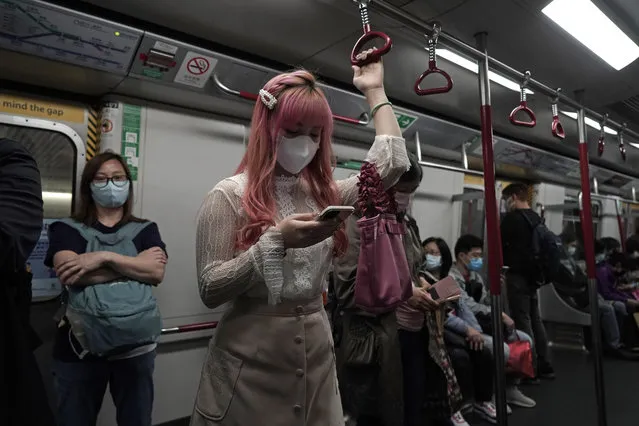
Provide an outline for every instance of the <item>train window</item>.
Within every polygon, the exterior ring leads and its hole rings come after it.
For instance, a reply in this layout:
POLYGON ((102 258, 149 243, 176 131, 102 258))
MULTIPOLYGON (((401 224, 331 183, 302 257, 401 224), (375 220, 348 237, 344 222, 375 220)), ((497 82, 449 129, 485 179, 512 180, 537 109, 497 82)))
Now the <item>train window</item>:
MULTIPOLYGON (((565 206, 563 212, 563 232, 566 232, 576 236, 579 247, 583 247, 583 235, 581 223, 580 214, 577 198, 569 196, 565 201, 565 206)), ((599 230, 601 211, 602 207, 600 201, 593 201, 591 205, 593 222, 593 231, 595 238, 599 238, 599 230)), ((575 260, 584 260, 584 255, 583 250, 579 249, 575 256, 575 260)))
MULTIPOLYGON (((33 274, 32 288, 34 301, 40 301, 52 299, 58 296, 61 291, 61 287, 53 271, 43 264, 48 246, 47 230, 49 223, 57 219, 70 216, 72 209, 74 186, 77 180, 78 144, 83 142, 71 138, 67 133, 59 131, 56 127, 64 128, 49 122, 40 122, 34 127, 30 127, 26 119, 23 125, 9 124, 0 119, 0 138, 7 138, 23 143, 35 159, 41 174, 44 208, 44 220, 41 238, 29 259, 28 264, 33 274)), ((75 133, 68 132, 74 134, 75 138, 79 139, 75 133)))

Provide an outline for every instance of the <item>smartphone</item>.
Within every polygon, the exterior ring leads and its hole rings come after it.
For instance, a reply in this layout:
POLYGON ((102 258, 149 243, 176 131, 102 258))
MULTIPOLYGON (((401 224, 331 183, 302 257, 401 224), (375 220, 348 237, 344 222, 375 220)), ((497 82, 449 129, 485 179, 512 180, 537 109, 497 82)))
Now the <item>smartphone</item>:
POLYGON ((349 216, 355 212, 355 208, 351 206, 328 206, 318 215, 317 220, 322 221, 334 219, 339 217, 342 222, 349 217, 349 216))

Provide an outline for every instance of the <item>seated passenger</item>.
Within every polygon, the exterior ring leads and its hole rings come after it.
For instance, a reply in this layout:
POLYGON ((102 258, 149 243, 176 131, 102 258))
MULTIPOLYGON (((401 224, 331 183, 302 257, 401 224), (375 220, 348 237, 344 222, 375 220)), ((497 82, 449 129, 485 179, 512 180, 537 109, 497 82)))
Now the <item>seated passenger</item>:
MULTIPOLYGON (((492 401, 493 397, 493 373, 494 365, 491 350, 484 345, 480 327, 473 315, 464 304, 462 299, 449 304, 449 312, 444 324, 444 339, 465 402, 464 407, 473 407, 480 416, 491 423, 496 423, 496 409, 492 401), (467 320, 467 323, 462 319, 457 320, 457 315, 467 320)), ((429 283, 433 284, 449 274, 452 264, 452 257, 449 247, 443 239, 431 237, 422 242, 426 255, 423 274, 429 283)), ((464 426, 468 425, 461 410, 453 414, 451 421, 455 426, 464 426)))
POLYGON ((624 274, 623 268, 624 256, 620 253, 616 253, 607 258, 606 248, 603 242, 595 241, 595 252, 596 272, 598 291, 601 296, 606 300, 612 301, 617 311, 624 316, 637 311, 639 307, 639 302, 628 294, 618 289, 617 288, 618 277, 624 274))
MULTIPOLYGON (((483 267, 483 241, 478 237, 471 235, 465 235, 459 238, 455 246, 455 261, 449 274, 456 280, 462 292, 461 299, 464 303, 475 316, 482 330, 485 344, 492 352, 493 348, 491 307, 489 295, 480 273, 483 267)), ((513 342, 517 340, 527 340, 533 346, 532 338, 521 330, 516 330, 513 320, 503 311, 501 315, 505 331, 504 356, 506 362, 511 354, 507 343, 513 342)), ((517 380, 513 379, 507 388, 507 402, 522 407, 531 408, 536 405, 535 401, 523 394, 516 385, 517 380)))
POLYGON ((156 224, 133 216, 133 188, 130 171, 122 157, 112 151, 97 155, 85 164, 80 185, 80 207, 71 220, 55 222, 49 226, 49 248, 44 264, 54 266, 58 277, 65 287, 66 313, 56 331, 53 353, 54 384, 57 395, 57 413, 60 426, 88 426, 95 425, 108 383, 117 411, 117 425, 122 426, 150 426, 154 393, 153 382, 156 342, 162 329, 158 309, 149 287, 162 283, 167 259, 165 247, 156 224), (118 310, 117 323, 127 333, 118 333, 113 321, 107 319, 116 313, 108 310, 101 323, 91 323, 84 314, 78 314, 75 298, 91 307, 103 303, 118 310), (95 348, 106 348, 113 344, 113 349, 95 354, 95 348), (96 252, 95 248, 109 246, 109 250, 102 248, 96 252), (122 311, 132 314, 122 316, 122 311))
MULTIPOLYGON (((235 175, 220 181, 206 197, 198 216, 196 254, 199 292, 203 303, 211 309, 232 302, 218 326, 203 367, 190 425, 246 426, 269 425, 343 426, 344 418, 337 381, 333 341, 322 298, 327 273, 334 256, 343 254, 349 245, 340 220, 317 220, 317 214, 330 205, 354 205, 357 201, 359 176, 335 182, 331 168, 333 119, 329 104, 315 77, 304 69, 274 76, 262 89, 254 107, 248 147, 235 175)), ((367 98, 377 135, 366 158, 376 166, 386 188, 392 187, 409 167, 404 139, 384 89, 382 62, 374 62, 354 69, 353 83, 367 98)), ((359 59, 366 59, 370 51, 360 53, 359 59)))
MULTIPOLYGON (((597 299, 600 315, 601 330, 606 352, 614 356, 618 356, 626 359, 633 358, 632 354, 626 351, 621 339, 621 329, 617 314, 612 301, 607 301, 599 294, 597 299)), ((574 233, 565 232, 561 235, 562 243, 567 247, 567 251, 570 256, 574 256, 577 250, 577 239, 574 233)), ((576 299, 580 308, 589 313, 589 298, 586 290, 583 295, 576 299)))

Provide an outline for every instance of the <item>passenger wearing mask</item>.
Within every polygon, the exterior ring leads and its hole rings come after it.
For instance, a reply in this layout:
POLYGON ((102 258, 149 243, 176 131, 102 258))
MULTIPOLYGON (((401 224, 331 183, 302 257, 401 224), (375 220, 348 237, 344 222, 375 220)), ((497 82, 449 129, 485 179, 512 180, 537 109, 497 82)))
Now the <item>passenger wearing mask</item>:
POLYGON ((78 209, 71 219, 55 222, 49 226, 49 248, 45 261, 46 266, 53 266, 65 289, 66 311, 56 331, 53 353, 54 384, 57 395, 57 411, 59 426, 95 426, 107 385, 116 407, 118 426, 150 426, 154 394, 153 375, 157 341, 161 331, 161 318, 151 288, 163 282, 167 257, 157 224, 135 217, 132 212, 134 204, 130 170, 122 157, 110 151, 96 156, 86 163, 81 177, 78 209), (100 322, 91 321, 99 316, 100 322))
MULTIPOLYGON (((456 259, 449 274, 456 280, 461 290, 461 299, 474 315, 483 333, 484 345, 493 351, 492 324, 490 297, 481 275, 483 267, 483 240, 473 235, 462 235, 456 243, 454 250, 456 259)), ((501 315, 505 331, 504 358, 506 362, 510 355, 510 347, 506 344, 519 340, 528 341, 534 347, 531 337, 521 330, 516 329, 514 321, 503 311, 501 315)), ((514 377, 509 377, 509 382, 506 390, 506 394, 508 403, 525 408, 531 408, 536 406, 536 402, 522 393, 517 386, 518 380, 514 377)))
POLYGON ((405 249, 410 270, 413 278, 414 297, 397 308, 398 333, 402 355, 405 404, 406 426, 420 426, 424 424, 439 425, 452 425, 460 406, 462 397, 445 343, 443 326, 446 315, 446 307, 433 300, 427 291, 436 279, 422 269, 424 253, 416 221, 410 214, 413 196, 421 181, 423 172, 415 156, 411 156, 411 168, 418 172, 418 178, 410 182, 399 183, 395 188, 398 206, 407 226, 405 249))
POLYGON ((31 274, 27 269, 26 262, 39 239, 42 231, 43 207, 41 177, 35 160, 20 142, 0 137, 0 424, 4 426, 53 426, 54 420, 34 352, 42 343, 30 324, 31 292, 31 274))
MULTIPOLYGON (((333 118, 328 102, 314 76, 305 70, 277 75, 263 86, 254 108, 248 147, 235 175, 218 183, 205 199, 197 219, 196 257, 200 297, 207 307, 216 308, 227 302, 232 302, 219 324, 204 365, 191 422, 193 426, 215 425, 226 426, 271 424, 275 425, 340 426, 345 424, 338 388, 332 335, 321 296, 334 255, 343 255, 349 244, 340 220, 317 221, 318 214, 329 205, 355 205, 358 197, 358 175, 335 183, 332 173, 332 148, 333 118)), ((362 67, 354 67, 353 83, 365 96, 369 104, 377 135, 366 159, 375 164, 386 188, 391 188, 410 167, 404 139, 384 89, 382 62, 373 62, 362 67)), ((363 60, 370 54, 370 49, 359 56, 363 60)))
MULTIPOLYGON (((496 409, 493 402, 493 375, 494 363, 491 351, 484 344, 480 326, 462 299, 449 303, 447 317, 444 324, 444 338, 465 403, 464 408, 474 409, 483 418, 492 423, 496 423, 496 409)), ((443 239, 432 237, 427 239, 422 243, 426 256, 423 273, 428 282, 432 284, 448 276, 453 263, 452 257, 449 247, 443 239)), ((462 414, 463 408, 459 411, 455 412, 451 418, 453 425, 458 426, 464 426, 468 425, 462 414)))
POLYGON ((532 243, 533 231, 531 224, 535 226, 541 222, 540 216, 530 208, 528 200, 529 186, 519 183, 512 183, 502 190, 502 199, 506 202, 507 212, 501 222, 501 230, 502 248, 504 265, 509 267, 506 279, 508 304, 512 318, 517 328, 534 338, 534 348, 533 352, 537 379, 555 379, 555 373, 550 361, 548 343, 545 327, 541 319, 537 291, 539 287, 539 272, 541 268, 534 256, 532 243))
MULTIPOLYGON (((597 299, 600 316, 601 330, 606 352, 613 356, 617 356, 626 359, 633 359, 637 358, 633 354, 626 350, 622 342, 621 333, 620 320, 624 320, 623 315, 619 315, 619 319, 612 301, 607 301, 599 294, 597 299)), ((568 232, 564 232, 561 236, 562 242, 570 256, 573 258, 577 250, 577 240, 575 234, 568 232)), ((576 299, 581 309, 589 313, 588 303, 589 304, 587 291, 584 290, 584 295, 576 299)))
MULTIPOLYGON (((346 221, 346 231, 349 243, 345 255, 334 260, 333 283, 337 300, 335 323, 337 370, 340 391, 344 412, 360 426, 378 426, 404 425, 404 397, 406 401, 406 407, 409 411, 415 405, 423 404, 423 395, 421 401, 414 401, 414 397, 409 394, 404 394, 404 382, 402 378, 402 359, 397 332, 398 323, 394 312, 377 315, 359 309, 354 303, 355 283, 360 252, 360 232, 357 221, 362 215, 357 212, 346 221)), ((405 211, 410 194, 419 184, 422 171, 415 156, 409 152, 410 169, 402 175, 394 188, 399 208, 405 211), (408 186, 406 194, 398 191, 408 186)), ((414 287, 413 301, 434 310, 438 306, 421 288, 414 287)))
POLYGON ((622 291, 617 288, 619 278, 623 276, 625 272, 623 269, 624 256, 620 253, 615 253, 608 257, 604 243, 599 240, 595 242, 595 251, 596 273, 598 289, 599 294, 606 300, 612 301, 617 312, 625 317, 630 313, 638 312, 639 308, 639 302, 627 293, 622 291))

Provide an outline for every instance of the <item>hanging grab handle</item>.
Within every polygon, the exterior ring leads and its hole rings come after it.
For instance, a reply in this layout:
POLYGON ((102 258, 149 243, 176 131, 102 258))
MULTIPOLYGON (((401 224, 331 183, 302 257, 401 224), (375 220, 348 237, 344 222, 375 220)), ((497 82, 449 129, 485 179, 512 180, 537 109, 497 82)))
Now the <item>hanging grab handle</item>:
POLYGON ((384 55, 390 51, 392 47, 392 39, 386 34, 379 31, 371 31, 370 20, 368 12, 368 5, 371 0, 353 0, 359 4, 359 8, 363 29, 363 34, 356 43, 353 48, 351 54, 351 62, 352 64, 360 67, 379 60, 384 55), (357 59, 357 55, 361 52, 366 43, 378 38, 384 41, 383 47, 375 50, 363 60, 357 59))
MULTIPOLYGON (((213 79, 217 87, 223 92, 230 95, 237 96, 244 99, 249 100, 256 101, 259 99, 259 95, 248 92, 235 90, 230 88, 222 83, 217 75, 218 74, 213 74, 213 79)), ((362 113, 359 119, 333 114, 333 119, 337 121, 362 126, 367 126, 370 121, 369 117, 367 113, 362 113)))
POLYGON ((436 56, 436 48, 438 39, 441 29, 441 25, 438 23, 432 23, 433 31, 431 36, 427 36, 428 42, 429 60, 428 69, 421 74, 415 83, 414 88, 416 94, 420 96, 445 93, 449 92, 453 87, 453 80, 447 72, 442 70, 437 67, 436 56), (422 89, 420 86, 424 79, 431 74, 438 74, 442 76, 446 79, 446 85, 439 87, 426 89, 422 89))
POLYGON ((598 155, 600 158, 603 154, 605 149, 605 125, 608 119, 608 113, 604 114, 603 118, 600 124, 600 135, 598 141, 598 155))
POLYGON ((622 158, 625 163, 626 160, 626 148, 624 142, 624 138, 623 134, 627 126, 627 123, 623 123, 622 128, 619 130, 618 134, 619 146, 619 150, 622 158))
POLYGON ((520 87, 520 103, 510 114, 509 118, 512 124, 519 126, 530 127, 534 127, 536 124, 536 117, 533 111, 527 106, 526 93, 526 88, 530 79, 531 75, 530 71, 526 71, 524 79, 520 87), (528 117, 528 121, 517 120, 516 115, 520 112, 525 113, 528 117))
POLYGON ((556 92, 557 94, 553 100, 551 107, 553 116, 552 121, 552 125, 551 127, 553 136, 554 136, 560 139, 565 139, 565 132, 563 127, 560 121, 558 111, 559 93, 561 92, 561 88, 558 88, 556 92))

